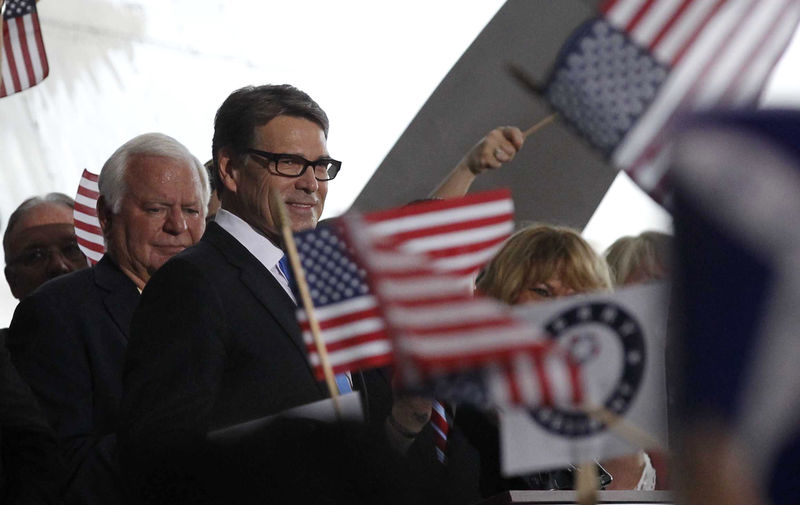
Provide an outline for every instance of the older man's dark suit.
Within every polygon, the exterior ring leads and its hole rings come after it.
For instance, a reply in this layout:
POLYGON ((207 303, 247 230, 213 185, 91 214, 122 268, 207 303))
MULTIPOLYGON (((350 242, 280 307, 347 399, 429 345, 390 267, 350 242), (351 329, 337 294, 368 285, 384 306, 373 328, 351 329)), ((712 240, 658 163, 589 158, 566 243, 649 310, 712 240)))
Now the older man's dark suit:
POLYGON ((15 366, 34 392, 56 434, 68 472, 64 495, 66 503, 112 504, 121 502, 118 468, 115 458, 115 433, 122 390, 122 369, 130 322, 139 294, 135 284, 105 255, 96 266, 56 278, 46 283, 18 304, 9 331, 8 344, 15 366))
MULTIPOLYGON (((134 486, 141 492, 164 496, 178 495, 185 501, 216 501, 213 487, 234 490, 260 479, 252 475, 255 468, 269 478, 279 461, 270 461, 268 451, 258 450, 252 437, 227 445, 207 440, 208 432, 325 398, 327 394, 310 369, 295 314, 295 305, 271 274, 247 249, 213 221, 199 243, 172 258, 149 281, 133 320, 124 378, 125 390, 120 438, 123 463, 130 470, 134 486), (253 463, 253 457, 267 458, 260 463, 253 463)), ((273 437, 275 429, 254 436, 273 437)), ((271 444, 261 439, 261 448, 271 444)))

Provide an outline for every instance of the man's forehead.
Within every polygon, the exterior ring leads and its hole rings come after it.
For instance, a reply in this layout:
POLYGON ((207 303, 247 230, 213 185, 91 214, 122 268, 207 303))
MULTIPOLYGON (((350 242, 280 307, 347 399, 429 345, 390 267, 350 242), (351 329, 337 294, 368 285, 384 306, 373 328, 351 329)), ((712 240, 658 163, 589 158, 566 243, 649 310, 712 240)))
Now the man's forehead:
POLYGON ((45 202, 29 209, 21 216, 15 227, 18 230, 25 230, 36 226, 52 224, 73 224, 73 209, 63 204, 51 202, 45 202))
POLYGON ((22 250, 23 249, 52 245, 64 244, 75 240, 75 235, 73 223, 51 223, 26 227, 15 230, 15 236, 9 245, 10 248, 22 250))

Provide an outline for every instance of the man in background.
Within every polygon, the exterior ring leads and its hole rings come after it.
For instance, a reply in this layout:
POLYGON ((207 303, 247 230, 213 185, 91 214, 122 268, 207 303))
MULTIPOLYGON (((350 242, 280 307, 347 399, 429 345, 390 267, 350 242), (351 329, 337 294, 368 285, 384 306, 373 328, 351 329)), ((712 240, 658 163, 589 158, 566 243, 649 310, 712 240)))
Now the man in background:
POLYGON ((68 504, 96 504, 111 505, 125 502, 115 454, 119 403, 122 393, 122 371, 131 317, 139 299, 139 294, 155 271, 172 256, 198 241, 204 229, 208 190, 207 176, 204 167, 182 144, 164 134, 148 133, 134 138, 120 147, 105 163, 99 177, 98 215, 108 251, 95 266, 53 280, 19 303, 10 327, 8 346, 17 369, 33 390, 56 434, 67 469, 63 499, 68 504))
POLYGON ((5 276, 14 297, 18 299, 24 298, 47 280, 70 272, 88 267, 87 259, 78 247, 74 230, 73 213, 74 203, 73 199, 61 193, 50 193, 40 197, 36 196, 27 199, 19 205, 9 218, 3 241, 6 265, 5 276))

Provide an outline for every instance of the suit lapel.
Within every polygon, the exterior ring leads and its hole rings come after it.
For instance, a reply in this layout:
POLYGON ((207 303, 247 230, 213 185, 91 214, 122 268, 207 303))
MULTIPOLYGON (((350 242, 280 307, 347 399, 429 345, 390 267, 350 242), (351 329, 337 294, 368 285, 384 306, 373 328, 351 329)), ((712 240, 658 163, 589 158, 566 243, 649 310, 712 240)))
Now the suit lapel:
POLYGON ((241 281, 258 301, 265 308, 284 330, 287 336, 307 362, 307 355, 295 314, 296 308, 294 303, 271 273, 243 246, 232 236, 215 222, 210 222, 202 239, 209 242, 219 249, 229 262, 239 269, 241 281))
POLYGON ((138 303, 139 293, 135 285, 117 266, 108 255, 104 255, 94 268, 95 283, 104 292, 103 303, 110 316, 126 339, 129 338, 129 331, 133 313, 138 303))

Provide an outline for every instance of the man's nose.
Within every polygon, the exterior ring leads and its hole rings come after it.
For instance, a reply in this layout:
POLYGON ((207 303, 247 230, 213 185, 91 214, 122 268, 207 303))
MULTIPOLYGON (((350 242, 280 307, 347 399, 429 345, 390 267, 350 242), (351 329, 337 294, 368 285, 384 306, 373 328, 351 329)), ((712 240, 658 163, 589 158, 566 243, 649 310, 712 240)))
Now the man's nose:
POLYGON ((313 193, 317 191, 319 186, 319 181, 315 178, 314 173, 314 166, 308 166, 301 176, 296 178, 295 187, 304 191, 308 193, 313 193))
POLYGON ((184 232, 188 229, 185 216, 182 209, 169 209, 165 222, 162 229, 169 234, 178 235, 184 232))
POLYGON ((70 262, 60 250, 51 250, 48 260, 47 269, 47 273, 49 278, 68 273, 72 271, 72 267, 70 262))

